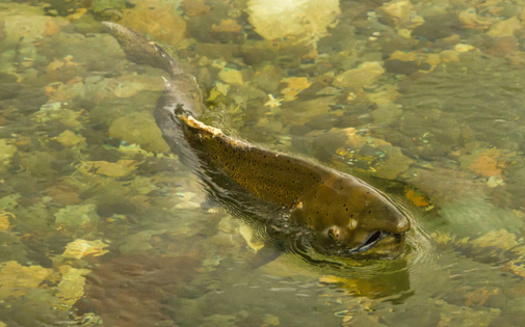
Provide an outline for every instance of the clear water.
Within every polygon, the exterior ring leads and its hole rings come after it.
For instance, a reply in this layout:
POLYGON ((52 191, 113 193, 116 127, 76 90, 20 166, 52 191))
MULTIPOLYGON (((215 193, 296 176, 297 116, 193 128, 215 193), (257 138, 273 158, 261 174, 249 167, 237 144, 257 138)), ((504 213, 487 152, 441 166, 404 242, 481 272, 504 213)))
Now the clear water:
POLYGON ((0 1, 0 326, 497 326, 520 326, 525 317, 524 207, 525 75, 525 6, 519 1, 340 1, 315 7, 316 1, 190 1, 47 1, 0 1), (267 253, 251 226, 207 202, 199 180, 170 153, 153 121, 152 110, 163 89, 162 71, 129 62, 111 36, 99 25, 101 20, 113 20, 140 30, 180 59, 183 66, 198 78, 211 109, 206 119, 230 134, 272 149, 296 154, 362 177, 390 193, 415 216, 405 255, 393 261, 357 262, 320 258, 314 263, 292 253, 267 253))

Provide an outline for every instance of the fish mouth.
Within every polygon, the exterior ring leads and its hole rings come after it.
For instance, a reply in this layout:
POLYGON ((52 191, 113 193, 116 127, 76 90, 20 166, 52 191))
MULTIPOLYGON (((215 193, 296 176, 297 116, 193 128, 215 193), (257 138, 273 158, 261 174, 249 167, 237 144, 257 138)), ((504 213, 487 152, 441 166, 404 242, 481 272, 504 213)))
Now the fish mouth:
POLYGON ((401 234, 393 234, 389 232, 381 230, 378 230, 373 232, 369 234, 366 240, 358 246, 350 249, 348 250, 348 254, 361 253, 367 251, 373 247, 382 240, 387 237, 392 235, 392 236, 396 237, 396 239, 401 237, 401 234))

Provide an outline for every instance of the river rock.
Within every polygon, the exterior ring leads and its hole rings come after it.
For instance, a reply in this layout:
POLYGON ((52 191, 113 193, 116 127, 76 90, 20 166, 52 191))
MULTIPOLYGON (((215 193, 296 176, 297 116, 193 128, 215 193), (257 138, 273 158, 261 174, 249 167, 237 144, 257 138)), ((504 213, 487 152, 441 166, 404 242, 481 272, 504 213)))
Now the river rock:
POLYGON ((332 84, 333 86, 338 87, 358 88, 370 85, 375 83, 378 77, 382 75, 385 71, 381 64, 378 62, 365 62, 357 68, 349 70, 335 77, 332 84))
POLYGON ((257 33, 267 40, 271 40, 284 37, 304 39, 310 38, 315 40, 324 35, 329 27, 334 27, 337 16, 340 12, 339 4, 339 0, 312 0, 306 1, 284 0, 249 0, 247 9, 250 23, 254 26, 257 33))
POLYGON ((152 0, 137 1, 136 8, 124 10, 120 24, 134 29, 141 33, 148 35, 158 40, 174 45, 178 43, 184 38, 186 30, 186 23, 177 12, 177 6, 171 2, 152 0))
POLYGON ((96 206, 93 204, 86 204, 84 205, 71 205, 61 209, 55 214, 55 223, 60 226, 73 229, 81 229, 87 227, 95 227, 100 220, 100 216, 96 213, 96 206))
POLYGON ((156 152, 165 152, 169 151, 169 147, 163 139, 160 131, 155 123, 153 117, 147 113, 136 112, 116 119, 111 125, 109 129, 109 133, 111 137, 119 138, 124 141, 130 144, 134 143, 138 144, 145 150, 156 152))

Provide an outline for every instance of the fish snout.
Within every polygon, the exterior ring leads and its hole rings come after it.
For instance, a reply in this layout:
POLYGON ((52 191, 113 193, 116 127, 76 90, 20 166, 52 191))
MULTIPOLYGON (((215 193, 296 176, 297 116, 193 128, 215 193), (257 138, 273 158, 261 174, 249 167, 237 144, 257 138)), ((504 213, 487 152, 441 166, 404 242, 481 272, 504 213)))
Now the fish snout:
POLYGON ((386 232, 394 235, 398 234, 402 234, 406 232, 410 229, 411 225, 409 220, 406 214, 399 209, 392 205, 386 205, 383 210, 379 210, 376 215, 370 216, 366 218, 363 224, 363 228, 368 230, 371 232, 377 231, 377 230, 386 232))
POLYGON ((398 234, 407 232, 411 227, 411 225, 409 219, 404 215, 399 215, 401 216, 397 217, 394 223, 394 230, 398 231, 394 234, 398 234))
POLYGON ((400 210, 393 206, 387 206, 382 210, 376 210, 374 215, 363 215, 365 218, 360 225, 358 224, 357 228, 352 231, 352 237, 347 243, 349 255, 381 251, 390 254, 398 253, 402 248, 405 238, 405 234, 411 227, 408 217, 400 210))

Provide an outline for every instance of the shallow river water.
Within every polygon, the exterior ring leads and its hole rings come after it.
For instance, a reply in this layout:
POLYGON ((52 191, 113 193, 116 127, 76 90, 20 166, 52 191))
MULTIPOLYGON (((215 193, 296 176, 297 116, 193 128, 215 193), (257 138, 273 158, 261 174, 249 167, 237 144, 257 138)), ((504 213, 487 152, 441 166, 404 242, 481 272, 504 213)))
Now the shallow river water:
POLYGON ((363 1, 329 0, 114 0, 0 1, 0 326, 522 326, 525 319, 525 153, 525 5, 522 1, 424 0, 363 1), (361 177, 389 194, 410 213, 413 225, 404 254, 394 260, 368 261, 318 257, 307 259, 289 250, 276 257, 251 221, 237 218, 207 199, 200 181, 169 150, 153 120, 153 109, 164 88, 161 70, 129 62, 116 41, 101 27, 104 20, 114 21, 143 33, 180 59, 181 65, 196 77, 206 96, 206 121, 230 134, 270 149, 290 153, 361 177))

